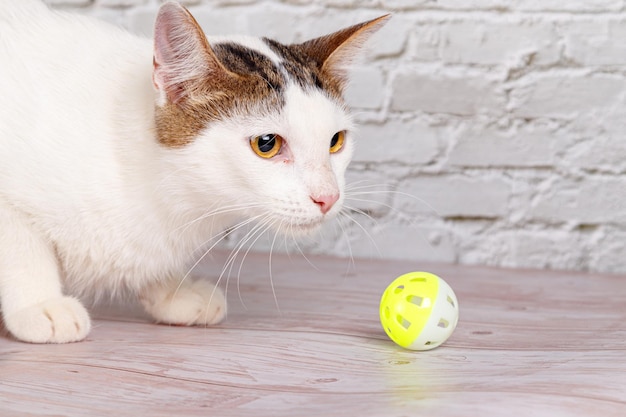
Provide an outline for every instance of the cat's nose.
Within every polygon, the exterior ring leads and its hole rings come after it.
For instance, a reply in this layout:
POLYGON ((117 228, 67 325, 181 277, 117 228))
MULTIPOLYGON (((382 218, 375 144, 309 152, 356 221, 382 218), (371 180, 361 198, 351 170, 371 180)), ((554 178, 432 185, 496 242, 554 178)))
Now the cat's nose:
POLYGON ((339 194, 334 194, 330 195, 311 196, 312 201, 319 206, 323 214, 325 214, 332 209, 334 205, 339 199, 339 194))

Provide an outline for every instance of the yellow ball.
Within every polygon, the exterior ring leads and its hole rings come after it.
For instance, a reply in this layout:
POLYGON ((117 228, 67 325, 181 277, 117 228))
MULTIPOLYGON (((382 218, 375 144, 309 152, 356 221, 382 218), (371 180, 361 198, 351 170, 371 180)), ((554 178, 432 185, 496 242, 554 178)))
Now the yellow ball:
POLYGON ((380 318, 382 326, 389 337, 400 346, 412 350, 427 350, 435 348, 445 342, 450 336, 457 325, 459 314, 457 298, 450 286, 442 279, 435 275, 427 272, 412 272, 399 277, 390 284, 383 294, 380 304, 380 318))

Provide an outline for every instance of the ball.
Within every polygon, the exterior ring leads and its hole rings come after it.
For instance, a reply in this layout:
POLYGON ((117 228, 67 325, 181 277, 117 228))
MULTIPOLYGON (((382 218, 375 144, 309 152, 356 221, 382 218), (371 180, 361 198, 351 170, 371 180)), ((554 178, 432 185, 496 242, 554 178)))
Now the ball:
POLYGON ((383 293, 380 303, 380 318, 382 326, 387 334, 394 342, 403 347, 412 350, 430 350, 444 343, 453 332, 457 324, 459 315, 458 302, 455 294, 449 285, 442 279, 436 275, 426 272, 412 272, 401 276, 394 280, 383 293))

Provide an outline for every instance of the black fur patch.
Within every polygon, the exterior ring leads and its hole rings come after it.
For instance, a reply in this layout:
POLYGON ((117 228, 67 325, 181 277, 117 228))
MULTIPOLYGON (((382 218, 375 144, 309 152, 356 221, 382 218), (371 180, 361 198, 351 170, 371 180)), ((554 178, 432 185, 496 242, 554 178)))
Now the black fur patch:
POLYGON ((262 39, 283 61, 277 66, 269 57, 257 51, 236 43, 218 43, 212 46, 215 53, 224 66, 230 71, 245 76, 257 76, 266 81, 268 87, 277 92, 283 92, 288 82, 292 81, 304 89, 332 90, 331 83, 326 83, 317 64, 312 58, 305 54, 303 50, 296 45, 285 45, 267 38, 262 39))
POLYGON ((266 81, 268 88, 278 92, 283 92, 285 85, 285 81, 280 71, 268 57, 259 52, 236 43, 219 43, 212 46, 213 50, 220 61, 228 70, 237 74, 245 76, 257 76, 266 81))
POLYGON ((278 55, 285 60, 281 63, 288 76, 296 82, 303 88, 315 87, 319 89, 324 89, 319 70, 315 61, 302 52, 301 50, 294 46, 288 46, 267 38, 263 38, 264 42, 278 55))

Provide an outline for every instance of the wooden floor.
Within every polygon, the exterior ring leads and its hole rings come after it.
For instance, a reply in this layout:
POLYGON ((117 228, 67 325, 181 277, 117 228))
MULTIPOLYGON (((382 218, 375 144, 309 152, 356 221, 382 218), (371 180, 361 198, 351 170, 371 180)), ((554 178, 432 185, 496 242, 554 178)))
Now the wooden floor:
MULTIPOLYGON (((348 271, 349 261, 324 258, 311 259, 317 270, 300 257, 272 257, 273 282, 279 311, 270 284, 267 254, 248 257, 238 287, 234 278, 227 291, 231 309, 227 321, 215 328, 185 328, 150 324, 140 313, 113 308, 97 313, 94 328, 87 341, 69 345, 28 345, 0 336, 0 416, 440 416, 626 416, 626 276, 494 269, 405 262, 359 261, 348 271), (459 300, 461 315, 458 328, 446 344, 430 352, 403 351, 388 340, 378 321, 378 302, 383 290, 397 275, 414 270, 426 270, 440 275, 454 288, 459 300)), ((225 259, 220 255, 202 271, 214 276, 225 259)))

